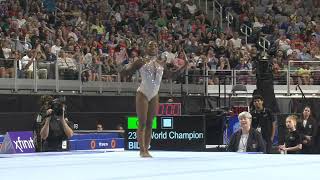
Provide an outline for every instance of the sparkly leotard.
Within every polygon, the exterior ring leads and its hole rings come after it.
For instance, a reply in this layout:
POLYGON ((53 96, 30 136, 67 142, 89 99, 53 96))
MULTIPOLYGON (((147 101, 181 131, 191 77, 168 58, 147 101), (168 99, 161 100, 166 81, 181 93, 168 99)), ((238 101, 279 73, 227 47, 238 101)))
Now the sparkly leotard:
POLYGON ((157 63, 155 59, 148 62, 141 67, 139 71, 142 79, 142 81, 138 89, 137 90, 145 95, 148 101, 149 101, 158 94, 159 89, 162 78, 164 68, 158 63, 157 63))

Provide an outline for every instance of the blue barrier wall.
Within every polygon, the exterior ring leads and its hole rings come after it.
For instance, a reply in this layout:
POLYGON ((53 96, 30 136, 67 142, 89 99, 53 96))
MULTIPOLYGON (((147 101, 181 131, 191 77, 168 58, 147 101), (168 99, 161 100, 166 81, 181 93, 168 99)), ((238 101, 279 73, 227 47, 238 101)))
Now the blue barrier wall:
POLYGON ((74 135, 69 141, 69 149, 72 150, 86 150, 105 149, 117 149, 121 148, 124 149, 124 138, 120 137, 119 133, 90 133, 86 134, 74 134, 74 135))

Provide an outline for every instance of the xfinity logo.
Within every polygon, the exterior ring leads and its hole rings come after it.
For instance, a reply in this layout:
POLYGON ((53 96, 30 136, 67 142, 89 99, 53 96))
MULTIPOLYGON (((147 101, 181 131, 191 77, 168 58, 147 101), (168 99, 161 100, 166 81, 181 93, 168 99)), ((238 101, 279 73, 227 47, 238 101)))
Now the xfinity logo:
POLYGON ((99 146, 102 147, 108 147, 108 143, 100 142, 99 141, 99 146))
POLYGON ((35 148, 33 141, 33 140, 30 136, 29 138, 31 139, 27 140, 20 140, 20 136, 18 136, 16 141, 12 141, 15 145, 15 149, 19 149, 21 151, 19 152, 24 152, 23 149, 28 149, 35 148))

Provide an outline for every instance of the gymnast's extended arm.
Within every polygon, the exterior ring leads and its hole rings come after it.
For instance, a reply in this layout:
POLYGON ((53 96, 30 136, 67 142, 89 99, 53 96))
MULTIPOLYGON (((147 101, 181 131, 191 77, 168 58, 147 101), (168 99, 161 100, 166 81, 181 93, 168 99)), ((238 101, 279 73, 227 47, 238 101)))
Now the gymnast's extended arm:
POLYGON ((131 76, 138 70, 142 67, 144 63, 142 59, 138 59, 136 60, 132 63, 125 66, 126 65, 118 65, 118 71, 122 77, 127 77, 131 76))

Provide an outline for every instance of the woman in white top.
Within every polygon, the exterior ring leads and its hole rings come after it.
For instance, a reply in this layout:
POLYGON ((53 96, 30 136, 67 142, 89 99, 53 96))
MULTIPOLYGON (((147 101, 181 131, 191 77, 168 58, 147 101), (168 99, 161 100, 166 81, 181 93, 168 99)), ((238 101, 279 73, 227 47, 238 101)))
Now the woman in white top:
POLYGON ((141 157, 153 157, 149 154, 148 150, 151 141, 152 125, 152 121, 156 113, 159 98, 158 93, 161 81, 163 76, 169 78, 173 78, 182 72, 187 67, 187 63, 185 60, 185 64, 178 69, 174 70, 174 71, 167 68, 166 62, 158 58, 158 46, 156 42, 150 41, 147 46, 147 55, 144 57, 135 61, 122 70, 121 71, 121 76, 130 76, 138 70, 140 71, 142 82, 137 90, 136 99, 136 110, 139 120, 139 124, 137 132, 137 139, 139 144, 141 157))

